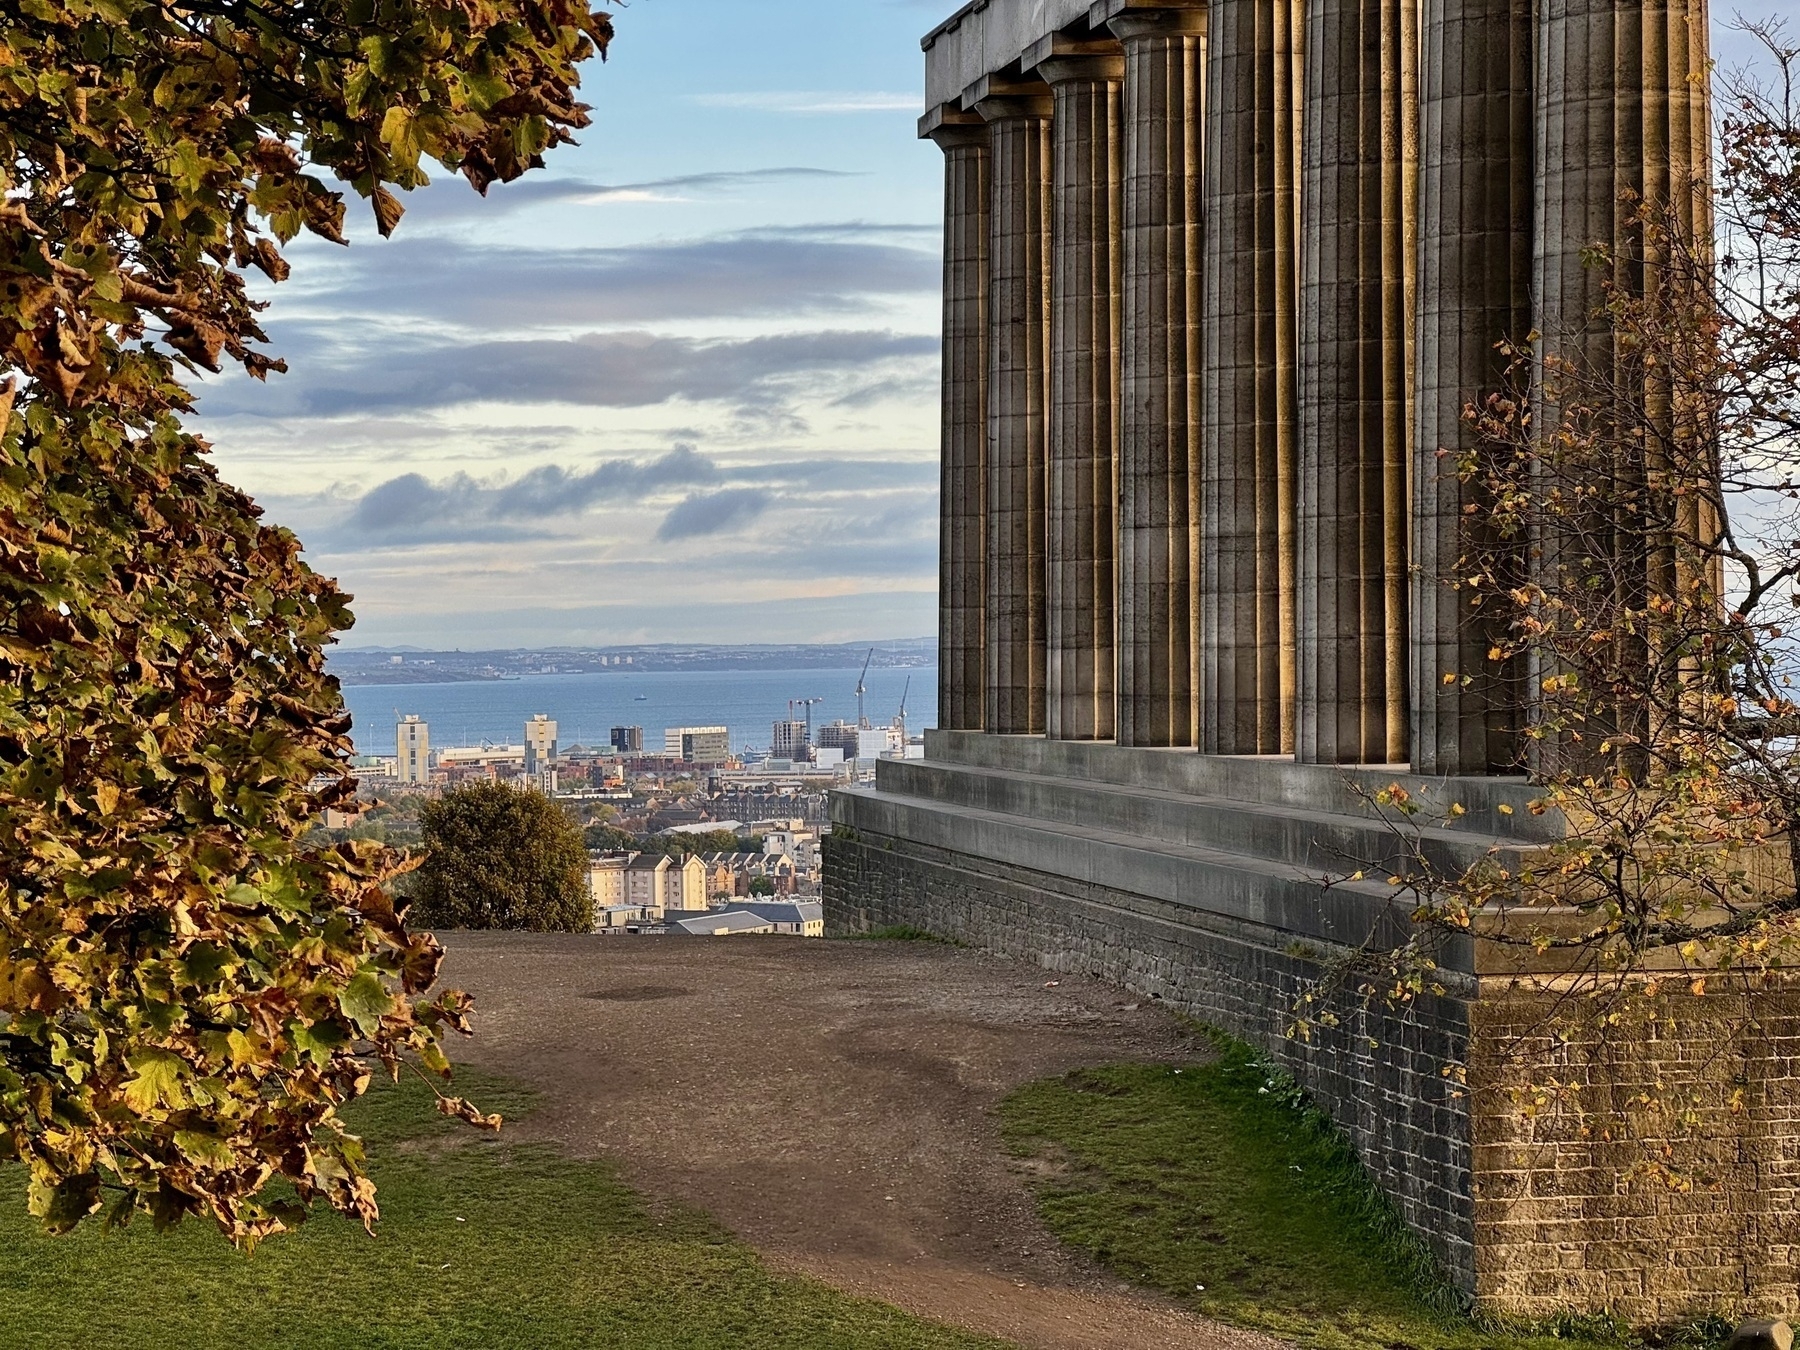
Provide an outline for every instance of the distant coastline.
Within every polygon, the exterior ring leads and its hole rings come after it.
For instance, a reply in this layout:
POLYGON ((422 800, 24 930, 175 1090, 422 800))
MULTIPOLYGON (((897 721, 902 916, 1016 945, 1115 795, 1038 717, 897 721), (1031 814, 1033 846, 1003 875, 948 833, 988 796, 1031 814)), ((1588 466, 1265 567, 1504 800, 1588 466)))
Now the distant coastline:
POLYGON ((771 747, 773 722, 810 713, 815 728, 840 720, 856 725, 866 715, 874 726, 886 726, 905 708, 906 725, 915 730, 936 725, 936 667, 875 667, 861 675, 865 646, 855 662, 834 668, 623 670, 624 678, 579 672, 525 675, 518 679, 440 680, 409 685, 346 684, 343 697, 353 717, 352 736, 360 753, 393 754, 396 722, 417 715, 430 726, 430 744, 436 748, 521 743, 523 723, 541 713, 557 723, 562 747, 608 745, 614 726, 643 727, 646 746, 662 746, 668 727, 726 727, 735 752, 771 747), (860 683, 867 693, 859 702, 856 692, 860 683))
POLYGON ((921 669, 935 665, 937 644, 933 637, 838 644, 656 644, 601 647, 458 651, 431 651, 407 647, 336 650, 329 654, 328 667, 344 686, 395 686, 508 682, 533 676, 590 674, 619 675, 672 671, 754 672, 758 671, 860 668, 866 658, 872 669, 921 669))

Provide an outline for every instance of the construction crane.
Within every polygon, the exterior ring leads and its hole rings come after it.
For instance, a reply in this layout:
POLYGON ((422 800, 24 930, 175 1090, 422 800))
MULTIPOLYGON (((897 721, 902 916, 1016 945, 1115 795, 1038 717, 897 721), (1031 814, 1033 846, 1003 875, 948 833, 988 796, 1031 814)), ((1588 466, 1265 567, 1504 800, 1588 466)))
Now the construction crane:
POLYGON ((872 729, 864 709, 864 700, 866 692, 866 678, 875 649, 871 647, 865 660, 865 664, 859 677, 855 692, 858 703, 858 727, 862 730, 872 729))
POLYGON ((906 743, 906 708, 907 698, 910 692, 910 674, 906 680, 895 721, 895 725, 900 732, 901 752, 904 756, 906 743))

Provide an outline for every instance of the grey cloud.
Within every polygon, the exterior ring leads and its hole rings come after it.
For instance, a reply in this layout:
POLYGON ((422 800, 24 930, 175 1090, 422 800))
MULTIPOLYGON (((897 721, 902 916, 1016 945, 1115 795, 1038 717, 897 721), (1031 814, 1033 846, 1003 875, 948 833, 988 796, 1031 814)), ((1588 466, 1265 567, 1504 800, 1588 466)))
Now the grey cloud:
POLYGON ((837 222, 818 222, 794 226, 763 226, 741 232, 735 237, 746 238, 828 239, 839 237, 857 238, 864 237, 903 236, 928 239, 936 242, 942 238, 942 222, 888 222, 857 219, 837 222))
POLYGON ((762 514, 774 500, 774 493, 762 488, 737 488, 690 496, 670 511, 657 531, 656 538, 664 543, 717 534, 748 523, 762 514))
POLYGON ((536 467, 515 480, 486 483, 462 473, 436 483, 415 472, 389 479, 360 497, 335 529, 327 529, 318 541, 329 546, 376 539, 408 543, 460 541, 502 541, 546 536, 533 522, 578 514, 600 501, 614 499, 637 500, 665 489, 711 483, 721 476, 717 464, 688 446, 680 446, 653 461, 610 460, 582 473, 555 465, 536 467))
POLYGON ((616 408, 653 406, 676 398, 761 404, 775 397, 783 383, 798 377, 852 374, 889 361, 935 356, 939 344, 930 337, 878 332, 825 332, 714 341, 657 337, 644 333, 591 334, 578 338, 438 344, 390 342, 334 360, 319 334, 280 343, 314 350, 294 363, 295 373, 263 385, 232 378, 209 383, 199 405, 205 415, 322 416, 441 407, 479 401, 514 404, 559 403, 616 408))
POLYGON ((403 196, 408 224, 473 216, 485 217, 551 203, 601 201, 645 194, 718 191, 756 183, 794 179, 832 179, 858 176, 846 172, 800 166, 781 166, 755 170, 708 172, 631 182, 603 183, 585 179, 560 179, 529 176, 513 183, 494 184, 484 198, 459 177, 448 176, 433 183, 429 188, 403 196))
POLYGON ((266 500, 275 517, 296 528, 318 558, 362 554, 371 548, 491 544, 579 537, 578 518, 591 509, 635 505, 651 497, 686 494, 667 514, 654 537, 665 542, 704 538, 748 524, 778 503, 814 524, 800 526, 806 542, 797 544, 779 529, 758 541, 760 552, 780 557, 783 575, 916 574, 935 541, 935 518, 929 506, 937 470, 932 462, 859 457, 722 463, 683 444, 653 460, 613 459, 588 467, 541 465, 514 479, 479 479, 463 472, 436 479, 415 472, 393 476, 359 495, 347 496, 338 490, 315 496, 266 500))
POLYGON ((922 372, 917 378, 883 380, 864 385, 833 400, 833 406, 851 409, 864 409, 884 401, 903 399, 924 401, 937 391, 937 380, 922 372))
POLYGON ((485 330, 849 312, 866 306, 872 296, 932 293, 941 283, 937 253, 877 239, 874 234, 827 238, 798 232, 760 232, 675 243, 614 248, 533 249, 484 246, 446 239, 404 239, 354 249, 314 268, 307 290, 284 297, 277 313, 422 317, 485 330))

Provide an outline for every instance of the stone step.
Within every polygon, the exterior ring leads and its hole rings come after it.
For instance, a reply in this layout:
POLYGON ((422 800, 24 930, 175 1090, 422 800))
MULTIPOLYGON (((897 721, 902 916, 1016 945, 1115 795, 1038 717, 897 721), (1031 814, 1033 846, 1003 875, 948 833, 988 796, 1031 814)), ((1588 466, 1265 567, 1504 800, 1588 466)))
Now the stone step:
MULTIPOLYGON (((833 834, 846 840, 887 838, 982 860, 983 867, 1016 868, 1032 875, 1023 883, 1033 887, 1124 894, 1168 907, 1171 919, 1239 930, 1239 937, 1278 950, 1312 942, 1333 947, 1398 946, 1413 934, 1411 898, 1381 878, 1336 882, 1328 888, 1321 872, 1294 863, 1219 848, 1154 838, 1114 828, 1033 818, 879 788, 835 791, 832 798, 833 834)), ((1467 937, 1449 939, 1438 959, 1444 971, 1475 972, 1476 944, 1467 937)))
POLYGON ((1566 825, 1557 811, 1534 815, 1530 807, 1543 793, 1521 777, 1433 777, 1411 773, 1407 766, 1338 766, 1297 764, 1288 756, 1209 756, 1187 749, 1126 748, 1103 742, 1058 742, 1039 737, 992 736, 981 733, 930 730, 926 734, 926 762, 1025 773, 1053 778, 1114 785, 1349 816, 1367 814, 1366 799, 1386 786, 1398 784, 1420 802, 1426 818, 1446 818, 1447 827, 1456 831, 1542 844, 1564 837, 1566 825), (1463 806, 1465 813, 1451 826, 1447 819, 1452 804, 1463 806))
POLYGON ((1466 830, 1416 824, 1397 815, 1385 821, 1363 802, 1360 814, 1195 794, 1189 792, 927 760, 881 762, 877 782, 881 792, 1052 824, 1091 827, 1134 839, 1203 848, 1311 869, 1314 875, 1346 876, 1356 872, 1413 874, 1422 855, 1438 878, 1455 878, 1486 857, 1516 871, 1523 858, 1543 845, 1466 830))

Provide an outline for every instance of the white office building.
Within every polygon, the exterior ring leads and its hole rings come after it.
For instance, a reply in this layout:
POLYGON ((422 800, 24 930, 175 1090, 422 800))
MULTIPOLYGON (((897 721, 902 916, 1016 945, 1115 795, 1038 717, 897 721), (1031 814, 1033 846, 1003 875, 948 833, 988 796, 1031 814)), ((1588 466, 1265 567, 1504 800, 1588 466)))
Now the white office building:
POLYGON ((428 724, 415 715, 407 715, 397 726, 397 753, 396 776, 401 783, 422 786, 429 782, 430 758, 428 724))
POLYGON ((535 775, 549 768, 556 761, 558 724, 544 714, 538 714, 525 723, 524 734, 525 763, 524 770, 527 775, 535 775))

